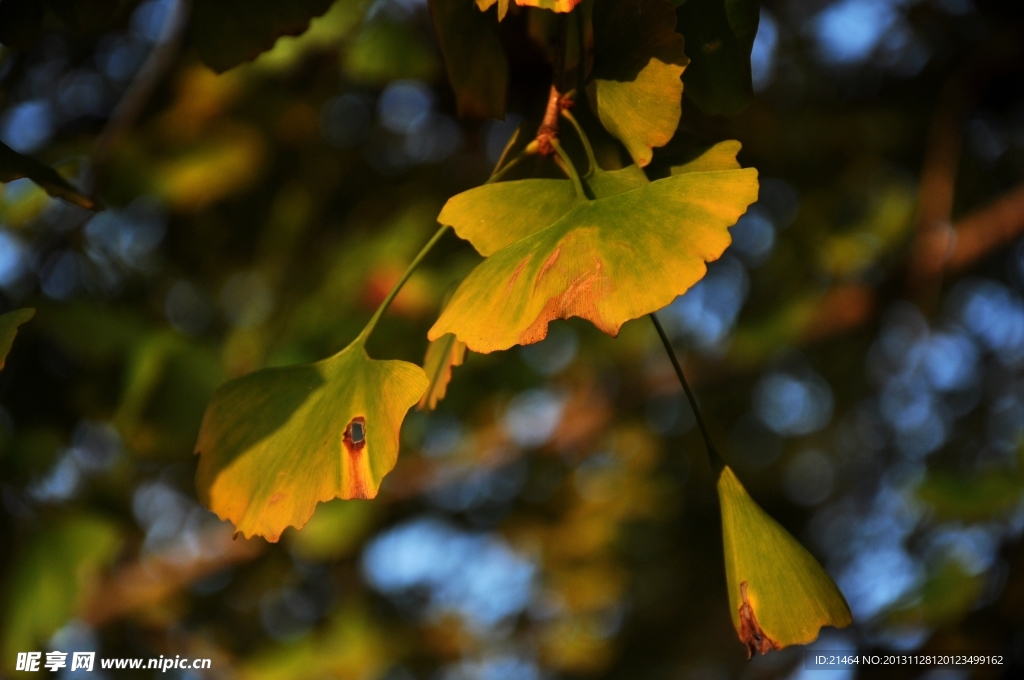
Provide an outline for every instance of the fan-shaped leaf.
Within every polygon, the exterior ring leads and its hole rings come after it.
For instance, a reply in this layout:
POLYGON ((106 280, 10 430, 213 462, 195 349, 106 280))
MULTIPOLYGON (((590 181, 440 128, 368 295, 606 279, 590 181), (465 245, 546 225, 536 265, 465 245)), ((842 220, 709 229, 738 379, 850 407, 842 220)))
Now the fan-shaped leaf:
POLYGON ((460 341, 452 334, 447 334, 429 344, 424 361, 424 369, 430 381, 430 385, 417 405, 420 410, 434 410, 439 402, 446 396, 447 387, 451 380, 453 368, 462 364, 464 360, 466 351, 466 345, 460 341))
POLYGON ((648 64, 633 81, 596 80, 592 86, 592 95, 599 118, 606 129, 624 144, 634 161, 641 166, 649 164, 653 156, 653 148, 663 146, 673 137, 681 116, 681 99, 684 85, 680 79, 685 67, 661 62, 653 57, 648 64))
POLYGON ((397 461, 399 430, 405 414, 427 389, 428 379, 420 367, 401 361, 379 361, 370 359, 358 341, 335 356, 313 364, 261 370, 226 383, 215 392, 203 421, 195 451, 200 455, 196 484, 202 501, 221 518, 231 520, 245 537, 260 535, 275 542, 287 526, 302 527, 314 511, 316 503, 338 498, 375 498, 382 478, 392 469, 397 461))
POLYGON ((676 16, 673 4, 668 0, 608 0, 595 4, 593 18, 595 54, 593 75, 595 79, 588 90, 591 101, 602 123, 608 131, 622 141, 637 164, 644 167, 651 161, 653 148, 665 145, 674 135, 680 119, 683 84, 680 78, 688 62, 684 49, 683 36, 675 31, 676 16))
POLYGON ((672 167, 671 174, 678 175, 690 172, 698 172, 737 169, 741 167, 737 160, 737 156, 741 148, 741 143, 733 139, 715 144, 714 146, 697 149, 691 152, 683 163, 672 167))
MULTIPOLYGON (((597 173, 591 183, 609 193, 595 200, 575 199, 570 209, 546 227, 540 217, 562 209, 554 199, 546 210, 505 201, 525 195, 524 182, 507 182, 520 187, 502 188, 501 183, 472 190, 477 195, 457 202, 460 209, 442 213, 461 236, 493 253, 464 280, 428 335, 432 340, 453 332, 473 351, 484 353, 539 341, 546 336, 548 321, 575 316, 586 318, 609 335, 616 335, 623 322, 662 308, 704 276, 707 262, 718 258, 731 240, 727 228, 735 223, 758 194, 755 169, 687 173, 648 183, 640 170, 597 173), (512 237, 501 238, 505 219, 521 210, 529 210, 539 222, 532 225, 511 216, 515 234, 527 234, 497 250, 490 251, 512 237)), ((542 191, 547 200, 562 190, 552 186, 542 191)))
POLYGON ((35 313, 35 309, 29 308, 25 308, 6 313, 0 316, 0 371, 4 368, 7 355, 10 351, 18 329, 21 325, 32 319, 35 313))
POLYGON ((852 615, 842 594, 824 569, 800 543, 753 501, 729 467, 724 467, 717 484, 721 508, 727 584, 732 620, 741 640, 748 647, 748 655, 814 641, 823 626, 845 627, 852 622, 852 615))

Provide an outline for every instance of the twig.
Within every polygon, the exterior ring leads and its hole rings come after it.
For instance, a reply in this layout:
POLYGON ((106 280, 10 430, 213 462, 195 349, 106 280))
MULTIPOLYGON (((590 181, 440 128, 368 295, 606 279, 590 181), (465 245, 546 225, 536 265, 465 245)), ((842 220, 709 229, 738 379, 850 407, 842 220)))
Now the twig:
POLYGON ((705 444, 710 465, 716 476, 724 469, 724 463, 713 443, 712 439, 703 419, 695 397, 687 382, 681 366, 672 346, 671 342, 660 323, 655 313, 651 313, 650 316, 667 353, 692 409, 697 423, 705 444))

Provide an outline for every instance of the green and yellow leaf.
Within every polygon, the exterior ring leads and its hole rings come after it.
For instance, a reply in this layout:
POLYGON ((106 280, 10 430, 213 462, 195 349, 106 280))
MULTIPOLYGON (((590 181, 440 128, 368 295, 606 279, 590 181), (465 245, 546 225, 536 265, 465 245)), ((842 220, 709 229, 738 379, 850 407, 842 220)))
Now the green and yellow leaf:
POLYGON ((717 484, 721 509, 727 585, 732 619, 740 639, 747 647, 749 656, 756 652, 762 654, 796 644, 806 644, 816 639, 822 626, 846 627, 852 623, 852 615, 844 597, 825 570, 806 549, 751 498, 730 468, 724 467, 717 484))
POLYGON ((83 208, 96 211, 101 209, 97 201, 81 193, 52 168, 37 161, 29 156, 18 153, 0 141, 0 182, 9 182, 26 177, 47 192, 46 193, 55 198, 59 198, 83 208))
POLYGON ((287 526, 302 527, 311 516, 317 503, 337 498, 364 499, 376 497, 382 479, 397 462, 400 426, 407 411, 417 403, 429 385, 422 368, 404 361, 372 361, 358 341, 333 357, 311 364, 261 370, 226 383, 216 391, 204 417, 196 447, 200 457, 196 484, 201 500, 220 517, 231 521, 246 538, 259 534, 273 543, 287 526))
POLYGON ((757 197, 757 173, 753 169, 685 173, 649 183, 640 169, 626 169, 612 173, 596 172, 590 181, 596 200, 575 198, 567 212, 557 215, 563 208, 566 180, 525 180, 478 187, 452 199, 440 217, 484 253, 492 253, 461 284, 427 336, 432 340, 452 332, 473 351, 485 353, 543 340, 550 320, 580 316, 614 337, 623 323, 665 306, 704 276, 707 262, 717 259, 731 241, 728 229, 757 197), (543 199, 536 205, 529 203, 528 190, 536 190, 543 199), (522 222, 515 216, 521 210, 532 215, 522 222))
POLYGON ((662 62, 653 57, 648 64, 633 81, 624 82, 600 79, 593 81, 592 95, 599 118, 607 131, 622 142, 637 165, 646 167, 653 158, 653 149, 667 144, 674 135, 681 116, 681 99, 683 92, 681 77, 684 67, 662 62))
POLYGON ((439 402, 446 396, 447 387, 451 380, 453 368, 463 364, 466 351, 466 345, 460 341, 452 334, 446 334, 428 344, 424 362, 424 369, 430 382, 429 387, 417 405, 420 410, 434 410, 439 402))
POLYGON ((4 368, 7 355, 10 351, 19 327, 23 324, 32 319, 35 314, 35 309, 29 308, 24 308, 0 315, 0 371, 4 368))
POLYGON ((637 165, 644 167, 652 160, 653 148, 663 146, 672 138, 679 124, 683 89, 682 74, 688 62, 684 49, 683 36, 675 31, 676 19, 674 7, 670 0, 611 0, 595 4, 593 21, 595 51, 593 81, 588 90, 592 105, 604 127, 624 144, 637 165))
POLYGON ((735 140, 727 140, 708 147, 699 148, 689 153, 683 163, 671 167, 671 175, 678 175, 690 172, 700 172, 737 169, 741 167, 737 159, 741 146, 740 142, 735 140))

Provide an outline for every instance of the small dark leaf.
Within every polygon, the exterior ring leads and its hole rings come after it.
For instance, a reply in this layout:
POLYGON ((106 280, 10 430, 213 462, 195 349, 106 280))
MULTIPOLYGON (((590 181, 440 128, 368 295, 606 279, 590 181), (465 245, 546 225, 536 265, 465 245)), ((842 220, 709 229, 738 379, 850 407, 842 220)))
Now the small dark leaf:
POLYGON ((705 113, 732 115, 746 107, 753 96, 750 57, 759 22, 760 0, 687 0, 677 11, 680 29, 685 37, 687 54, 692 61, 684 76, 685 91, 688 97, 705 113))
POLYGON ((274 0, 193 0, 189 29, 189 38, 203 61, 217 72, 223 72, 270 49, 281 35, 301 35, 308 27, 310 20, 323 14, 332 5, 332 0, 289 0, 285 2, 274 0))
POLYGON ((51 196, 62 199, 86 209, 97 211, 102 209, 96 200, 82 194, 52 168, 42 164, 30 157, 17 152, 0 141, 0 182, 9 182, 17 179, 28 178, 42 188, 51 196))
POLYGON ((443 55, 449 80, 455 93, 459 115, 464 117, 504 119, 508 80, 508 62, 497 32, 497 21, 493 11, 481 12, 473 2, 458 0, 429 0, 430 11, 443 55))

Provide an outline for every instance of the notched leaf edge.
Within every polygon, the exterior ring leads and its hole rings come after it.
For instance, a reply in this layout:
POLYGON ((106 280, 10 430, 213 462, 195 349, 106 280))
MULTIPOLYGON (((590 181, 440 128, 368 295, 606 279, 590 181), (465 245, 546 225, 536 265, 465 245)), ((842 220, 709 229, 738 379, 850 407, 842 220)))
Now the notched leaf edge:
POLYGON ((740 586, 741 603, 739 609, 740 628, 738 632, 740 640, 747 648, 749 660, 755 652, 763 654, 773 650, 779 650, 783 647, 776 641, 770 638, 761 628, 747 597, 748 581, 741 581, 740 586))

